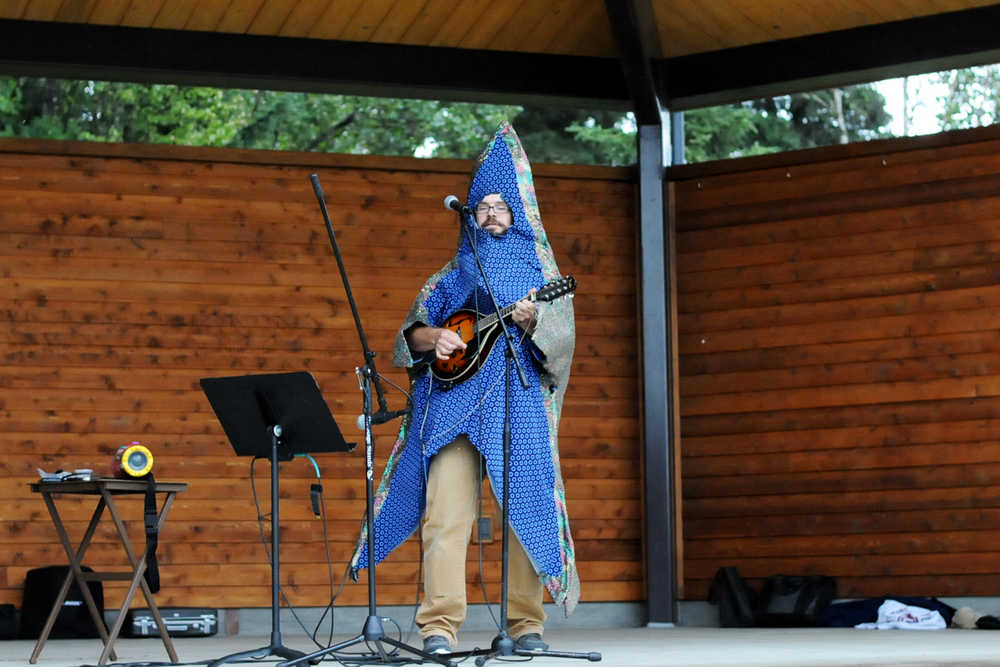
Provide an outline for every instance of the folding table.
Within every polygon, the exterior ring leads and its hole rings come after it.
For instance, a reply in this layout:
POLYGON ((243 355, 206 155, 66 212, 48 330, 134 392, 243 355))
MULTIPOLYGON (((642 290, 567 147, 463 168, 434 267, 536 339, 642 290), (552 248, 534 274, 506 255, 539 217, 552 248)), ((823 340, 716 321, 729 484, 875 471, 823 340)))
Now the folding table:
MULTIPOLYGON (((118 660, 112 647, 123 625, 128 608, 137 590, 141 589, 171 661, 177 663, 178 659, 166 627, 143 575, 147 567, 145 547, 137 557, 128 537, 125 524, 114 501, 116 495, 133 495, 144 499, 147 489, 147 481, 143 479, 100 478, 89 481, 40 482, 31 484, 31 490, 42 495, 62 544, 69 559, 70 572, 67 576, 39 637, 29 662, 35 665, 67 596, 72 581, 76 581, 104 644, 98 664, 104 665, 109 659, 118 660), (106 506, 109 512, 131 568, 131 572, 84 572, 81 567, 85 553, 95 533, 106 506), (100 496, 80 546, 74 549, 56 507, 55 498, 59 494, 100 496), (129 581, 129 586, 114 624, 109 634, 87 584, 88 581, 107 581, 111 580, 129 581)), ((177 493, 187 490, 187 483, 155 482, 155 493, 165 495, 156 519, 156 531, 160 532, 177 493)))

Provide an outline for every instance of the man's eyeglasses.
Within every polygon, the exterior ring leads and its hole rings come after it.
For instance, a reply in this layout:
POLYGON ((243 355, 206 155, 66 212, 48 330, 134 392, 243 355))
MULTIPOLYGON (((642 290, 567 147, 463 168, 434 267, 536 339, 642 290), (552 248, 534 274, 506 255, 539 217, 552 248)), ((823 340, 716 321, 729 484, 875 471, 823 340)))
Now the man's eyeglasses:
POLYGON ((510 210, 506 203, 500 202, 492 205, 484 203, 481 203, 476 206, 475 210, 478 215, 484 215, 488 213, 491 208, 496 214, 501 215, 509 212, 510 210))

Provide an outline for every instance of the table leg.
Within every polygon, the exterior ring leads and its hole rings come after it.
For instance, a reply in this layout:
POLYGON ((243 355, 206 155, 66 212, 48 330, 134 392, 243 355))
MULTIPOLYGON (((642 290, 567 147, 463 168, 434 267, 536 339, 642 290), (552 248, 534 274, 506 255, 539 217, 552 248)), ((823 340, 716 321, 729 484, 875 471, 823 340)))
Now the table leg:
MULTIPOLYGON (((106 647, 109 637, 102 615, 97 607, 81 568, 82 560, 97 528, 105 506, 104 498, 99 500, 84 536, 78 548, 74 550, 50 493, 42 491, 42 496, 52 519, 61 543, 69 559, 71 572, 67 576, 59 593, 29 661, 31 664, 35 664, 46 642, 67 595, 72 581, 76 581, 100 636, 106 647)), ((117 660, 117 656, 112 651, 111 658, 117 660)))
POLYGON ((141 578, 145 568, 143 562, 143 567, 134 569, 134 573, 130 581, 130 584, 119 612, 110 632, 111 641, 106 644, 98 661, 98 665, 104 665, 108 661, 109 655, 112 650, 112 642, 116 640, 123 625, 129 605, 136 591, 138 585, 137 578, 141 578))
POLYGON ((167 629, 166 625, 158 608, 153 599, 153 596, 146 581, 142 578, 139 578, 139 585, 147 602, 151 613, 157 626, 166 649, 171 660, 174 664, 179 661, 167 629))
MULTIPOLYGON (((129 587, 110 635, 113 640, 117 638, 123 624, 127 610, 138 588, 142 589, 144 596, 156 623, 166 650, 172 662, 177 664, 178 658, 171 639, 146 582, 143 577, 147 566, 145 548, 141 557, 137 557, 131 545, 124 523, 118 513, 111 495, 106 491, 102 491, 111 516, 121 539, 124 549, 133 569, 133 574, 129 587)), ((166 519, 166 514, 173 503, 175 492, 170 492, 165 499, 157 520, 157 531, 161 528, 166 519)), ((108 644, 99 661, 99 665, 104 665, 112 645, 108 644)))
MULTIPOLYGON (((139 583, 150 610, 164 643, 168 653, 174 663, 178 661, 168 630, 156 604, 146 581, 143 577, 139 583)), ((168 492, 165 497, 157 519, 156 529, 158 533, 162 530, 167 514, 173 503, 177 492, 168 492)), ((142 556, 143 569, 147 565, 145 549, 142 556)))
POLYGON ((34 649, 29 659, 29 663, 35 664, 45 644, 57 617, 68 593, 68 590, 74 578, 74 574, 71 569, 67 574, 51 611, 37 641, 34 649))

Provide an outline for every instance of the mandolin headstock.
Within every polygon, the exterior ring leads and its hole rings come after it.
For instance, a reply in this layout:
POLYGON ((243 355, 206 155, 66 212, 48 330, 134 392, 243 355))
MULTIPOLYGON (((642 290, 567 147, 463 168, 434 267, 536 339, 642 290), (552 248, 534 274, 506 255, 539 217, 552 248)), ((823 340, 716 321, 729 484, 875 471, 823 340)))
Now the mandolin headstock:
POLYGON ((566 276, 546 283, 535 295, 535 301, 551 301, 562 296, 570 294, 577 289, 577 282, 575 278, 571 276, 566 276))

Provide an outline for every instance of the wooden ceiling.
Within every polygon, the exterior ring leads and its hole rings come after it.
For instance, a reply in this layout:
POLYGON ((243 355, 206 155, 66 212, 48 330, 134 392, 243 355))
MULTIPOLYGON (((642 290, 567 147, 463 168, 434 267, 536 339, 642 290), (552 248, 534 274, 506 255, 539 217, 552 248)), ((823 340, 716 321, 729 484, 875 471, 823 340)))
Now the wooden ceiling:
MULTIPOLYGON (((0 18, 272 36, 588 56, 617 57, 617 49, 603 0, 7 0, 0 3, 0 18)), ((663 56, 669 58, 908 19, 996 4, 996 0, 651 0, 663 56)))
POLYGON ((680 108, 765 92, 848 81, 1000 59, 1000 39, 994 36, 1000 15, 1000 3, 989 0, 0 0, 0 74, 21 72, 217 83, 221 85, 269 85, 298 89, 409 95, 498 100, 520 96, 589 101, 602 105, 627 105, 630 96, 621 75, 624 53, 644 31, 642 57, 651 59, 662 97, 680 108), (296 51, 323 58, 317 75, 299 69, 293 62, 296 51), (102 42, 118 40, 134 52, 116 51, 102 42), (507 83, 501 70, 517 66, 521 71, 507 83), (190 63, 195 47, 206 64, 190 63), (517 83, 537 76, 539 82, 529 87, 517 83), (476 83, 486 75, 500 81, 476 83), (489 59, 500 51, 506 60, 489 59), (132 40, 141 30, 149 37, 132 40), (171 30, 169 42, 160 38, 171 30))

